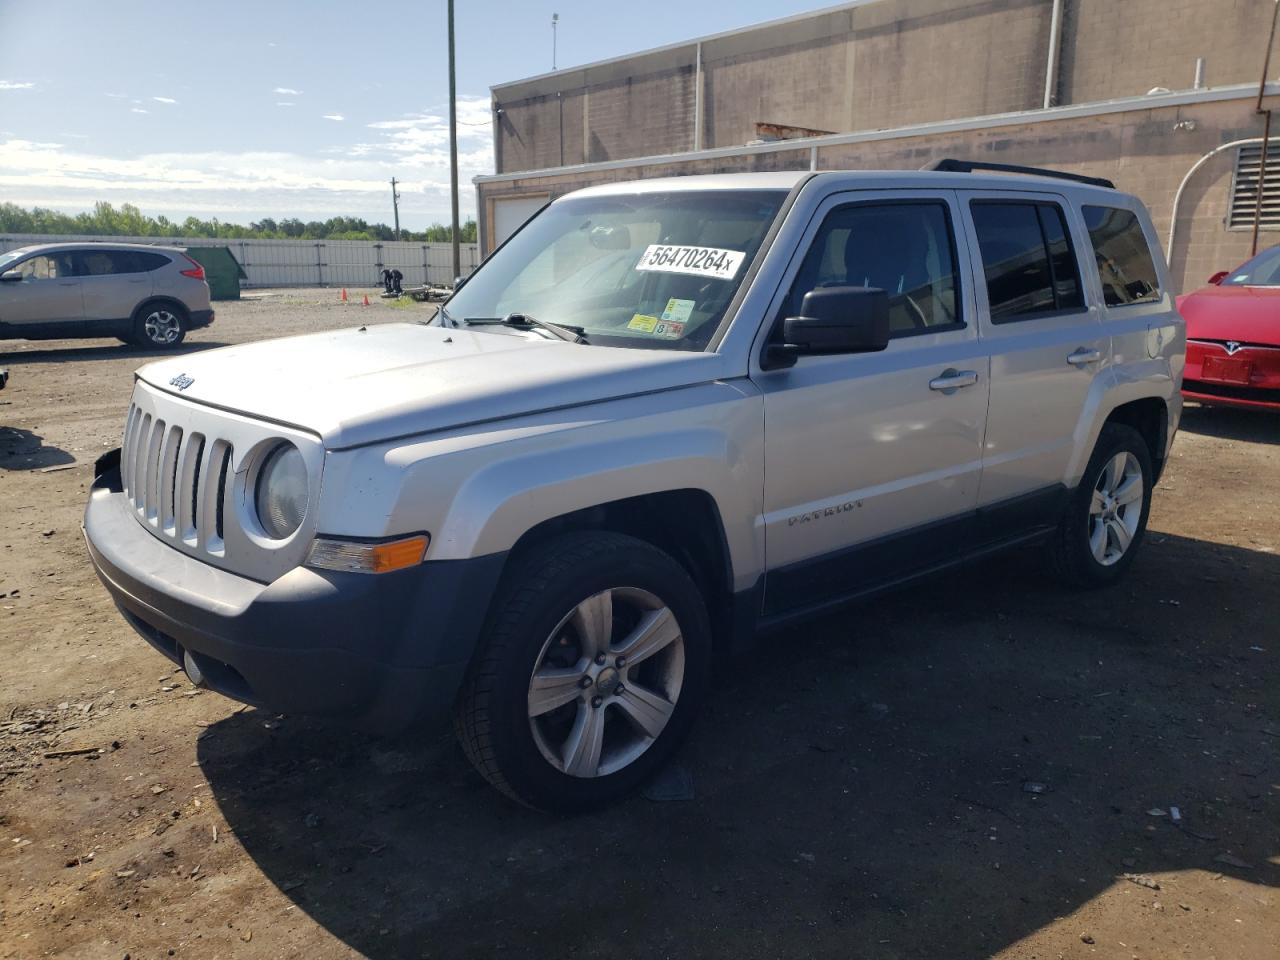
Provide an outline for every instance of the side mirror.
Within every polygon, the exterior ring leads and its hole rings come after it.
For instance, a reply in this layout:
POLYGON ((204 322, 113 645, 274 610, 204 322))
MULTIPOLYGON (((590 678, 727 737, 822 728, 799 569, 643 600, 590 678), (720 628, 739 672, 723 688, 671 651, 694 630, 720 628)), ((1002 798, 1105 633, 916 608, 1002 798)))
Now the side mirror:
POLYGON ((0 274, 0 281, 7 282, 20 282, 23 278, 21 271, 14 269, 16 270, 10 270, 0 274))
POLYGON ((767 370, 791 366, 800 355, 823 355, 874 352, 885 350, 889 340, 889 297, 885 289, 841 286, 820 288, 805 294, 800 315, 784 319, 782 326, 783 343, 767 347, 764 366, 767 370))
POLYGON ((1211 285, 1220 285, 1223 280, 1229 275, 1229 271, 1218 271, 1209 278, 1207 282, 1211 285))

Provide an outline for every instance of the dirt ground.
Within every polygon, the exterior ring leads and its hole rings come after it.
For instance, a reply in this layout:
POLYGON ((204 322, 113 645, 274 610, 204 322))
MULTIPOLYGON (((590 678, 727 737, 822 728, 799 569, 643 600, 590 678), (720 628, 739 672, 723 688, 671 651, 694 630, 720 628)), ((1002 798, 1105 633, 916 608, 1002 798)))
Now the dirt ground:
MULTIPOLYGON (((1113 590, 1078 595, 1052 586, 1032 550, 973 566, 792 632, 718 673, 718 687, 679 762, 695 793, 684 802, 641 799, 577 820, 550 819, 515 807, 479 781, 443 728, 388 742, 254 710, 193 688, 124 624, 89 568, 78 525, 95 456, 119 443, 132 372, 143 355, 112 341, 0 344, 13 378, 0 404, 0 958, 494 957, 1201 958, 1276 960, 1280 943, 1280 417, 1190 408, 1151 514, 1151 534, 1127 582, 1113 590)), ((427 308, 339 306, 335 290, 265 294, 218 306, 218 322, 191 337, 185 351, 309 330, 420 317, 427 308)))

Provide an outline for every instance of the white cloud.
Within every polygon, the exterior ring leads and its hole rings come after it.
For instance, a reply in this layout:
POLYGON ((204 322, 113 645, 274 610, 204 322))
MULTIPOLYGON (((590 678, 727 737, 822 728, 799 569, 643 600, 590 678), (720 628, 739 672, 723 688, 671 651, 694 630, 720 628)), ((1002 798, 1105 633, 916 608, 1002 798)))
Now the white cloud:
POLYGON ((26 81, 20 81, 0 80, 0 91, 33 89, 36 85, 34 82, 26 81))
MULTIPOLYGON (((95 201, 136 204, 149 214, 216 216, 244 223, 264 216, 321 219, 336 215, 360 216, 373 221, 390 221, 386 183, 393 174, 402 180, 401 220, 412 229, 449 219, 448 146, 405 150, 390 139, 397 129, 355 156, 347 146, 341 152, 318 156, 286 152, 214 152, 156 153, 126 158, 108 157, 75 147, 17 139, 0 140, 0 194, 15 204, 73 210, 90 209, 95 201)), ((492 172, 492 152, 486 133, 476 134, 461 144, 459 159, 463 206, 471 208, 475 197, 468 180, 474 175, 492 172)))
POLYGON ((137 114, 147 114, 150 112, 148 110, 143 108, 137 107, 132 107, 130 112, 137 114))
POLYGON ((331 114, 327 115, 323 115, 322 118, 327 120, 334 121, 345 121, 345 116, 338 114, 331 114))
POLYGON ((106 92, 104 95, 109 98, 122 100, 128 98, 127 94, 112 92, 106 92))
POLYGON ((296 96, 301 95, 302 91, 286 87, 276 87, 272 92, 279 95, 296 96))
POLYGON ((278 107, 283 107, 288 108, 297 105, 293 102, 283 101, 279 101, 274 104, 278 107))
POLYGON ((175 104, 179 102, 177 100, 169 97, 155 96, 150 97, 153 101, 165 104, 175 104))

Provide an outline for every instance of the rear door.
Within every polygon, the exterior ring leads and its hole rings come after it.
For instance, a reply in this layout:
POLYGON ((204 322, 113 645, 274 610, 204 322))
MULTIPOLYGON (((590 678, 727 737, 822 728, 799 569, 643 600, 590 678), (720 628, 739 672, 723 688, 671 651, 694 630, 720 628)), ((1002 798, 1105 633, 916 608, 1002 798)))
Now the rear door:
POLYGON ((1093 384, 1108 369, 1110 348, 1097 308, 1089 304, 1078 252, 1089 249, 1087 236, 1065 197, 1054 193, 960 192, 971 246, 980 260, 977 272, 978 327, 991 356, 990 406, 984 446, 979 506, 1010 505, 1022 520, 1035 520, 1035 507, 1042 499, 1046 518, 1062 497, 1093 384))
POLYGON ((22 274, 22 280, 0 282, 0 325, 34 325, 42 327, 79 322, 83 315, 81 285, 77 276, 73 257, 68 252, 55 252, 32 256, 9 266, 8 270, 22 274))
POLYGON ((806 292, 826 285, 876 286, 890 293, 891 341, 884 352, 841 356, 802 356, 788 369, 752 371, 765 399, 765 533, 768 570, 764 611, 768 618, 875 588, 910 571, 950 559, 965 548, 965 528, 977 501, 983 428, 987 411, 988 363, 977 333, 968 251, 957 240, 958 209, 953 191, 839 192, 820 204, 770 310, 770 331, 777 332, 782 318, 797 314, 806 292))
POLYGON ((138 305, 152 293, 152 275, 144 270, 141 260, 134 251, 86 248, 77 252, 81 267, 80 271, 83 287, 85 319, 90 322, 127 320, 138 305))

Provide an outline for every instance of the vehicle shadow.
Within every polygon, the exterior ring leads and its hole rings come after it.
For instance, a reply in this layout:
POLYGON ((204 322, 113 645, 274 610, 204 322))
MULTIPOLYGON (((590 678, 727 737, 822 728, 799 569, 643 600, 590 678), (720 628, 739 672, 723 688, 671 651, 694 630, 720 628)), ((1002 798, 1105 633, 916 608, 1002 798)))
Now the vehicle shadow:
POLYGON ((102 360, 135 359, 142 361, 183 355, 226 346, 226 343, 214 341, 185 341, 176 347, 166 350, 145 349, 113 341, 70 347, 53 347, 28 350, 4 349, 0 340, 0 361, 13 365, 15 369, 24 364, 57 363, 84 360, 102 360))
POLYGON ((1123 587, 1083 595, 1053 586, 1030 552, 993 559, 775 637, 722 675, 680 763, 695 777, 695 798, 658 804, 641 798, 590 816, 562 820, 519 808, 479 780, 445 732, 385 742, 300 720, 246 712, 213 725, 199 743, 198 760, 233 831, 267 877, 328 932, 368 957, 611 956, 783 956, 988 957, 1088 903, 1125 874, 1202 869, 1280 888, 1274 823, 1280 822, 1279 769, 1274 749, 1280 692, 1276 649, 1256 653, 1258 639, 1273 630, 1280 557, 1186 538, 1153 533, 1123 587), (1181 823, 1147 813, 1179 805, 1181 823), (1215 861, 1225 852, 1249 867, 1215 861))
POLYGON ((59 448, 44 445, 41 436, 27 429, 0 425, 0 470, 11 470, 16 471, 42 469, 76 462, 75 457, 70 453, 59 448))
POLYGON ((1198 434, 1238 441, 1275 444, 1280 443, 1280 411, 1247 409, 1189 403, 1184 407, 1179 429, 1198 434))

